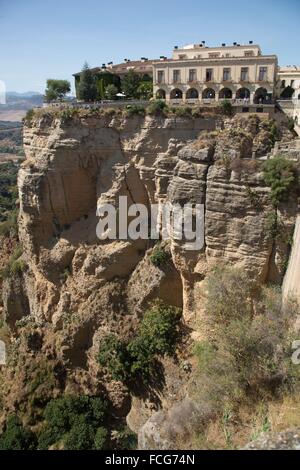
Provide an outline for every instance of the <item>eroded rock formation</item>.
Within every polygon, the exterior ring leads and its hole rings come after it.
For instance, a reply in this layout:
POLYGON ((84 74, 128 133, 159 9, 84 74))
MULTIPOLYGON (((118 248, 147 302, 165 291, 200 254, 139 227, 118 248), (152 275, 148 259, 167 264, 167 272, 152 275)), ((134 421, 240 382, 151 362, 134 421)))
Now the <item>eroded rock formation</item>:
MULTIPOLYGON (((194 119, 154 117, 77 116, 67 121, 45 114, 24 129, 25 162, 19 173, 20 211, 19 234, 27 269, 20 273, 17 281, 13 278, 6 281, 4 310, 8 322, 13 328, 17 320, 36 324, 42 339, 35 354, 48 357, 69 371, 64 384, 65 389, 94 393, 104 387, 117 410, 126 415, 130 408, 129 392, 119 384, 107 381, 95 359, 99 342, 104 333, 113 332, 126 338, 134 331, 144 311, 152 300, 158 297, 170 304, 181 306, 187 323, 204 315, 201 294, 201 284, 209 268, 220 263, 235 264, 246 269, 256 280, 281 282, 289 249, 282 241, 274 240, 268 228, 268 221, 273 209, 269 199, 269 190, 262 177, 260 160, 251 159, 252 155, 262 156, 271 150, 271 139, 267 124, 255 117, 220 120, 220 116, 194 119), (138 240, 100 241, 96 234, 96 206, 100 201, 116 204, 119 196, 128 196, 128 203, 150 204, 168 200, 172 203, 197 203, 205 205, 205 245, 200 251, 186 251, 180 242, 171 242, 172 261, 164 268, 154 267, 149 258, 153 245, 152 241, 138 240)), ((180 406, 197 417, 204 416, 211 410, 200 410, 183 394, 189 373, 172 374, 172 366, 164 370, 173 387, 173 396, 183 400, 175 406, 174 401, 161 398, 159 408, 144 401, 134 399, 129 420, 137 432, 140 427, 140 447, 147 448, 153 436, 153 426, 162 418, 164 422, 164 443, 172 426, 184 429, 184 424, 177 420, 180 406), (137 413, 145 417, 136 422, 137 413), (173 420, 169 425, 166 416, 173 420), (142 410, 146 403, 148 411, 142 410)), ((292 232, 297 210, 296 200, 279 210, 288 237, 292 232)), ((14 393, 16 403, 23 399, 14 393)))

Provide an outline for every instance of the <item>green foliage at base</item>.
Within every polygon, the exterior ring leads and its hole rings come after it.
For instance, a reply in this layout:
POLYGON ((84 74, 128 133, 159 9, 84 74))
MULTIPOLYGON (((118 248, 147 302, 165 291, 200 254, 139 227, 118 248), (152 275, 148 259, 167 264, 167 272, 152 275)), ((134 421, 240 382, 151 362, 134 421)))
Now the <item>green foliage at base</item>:
POLYGON ((102 339, 99 350, 98 359, 99 364, 110 373, 114 380, 129 381, 140 376, 146 381, 150 379, 155 365, 155 359, 160 356, 169 355, 174 354, 178 335, 178 329, 181 316, 181 310, 175 307, 166 305, 159 300, 145 313, 138 330, 137 335, 127 342, 119 340, 115 335, 108 335, 102 339))
POLYGON ((4 431, 0 437, 0 450, 34 450, 36 447, 36 438, 34 434, 28 428, 24 427, 20 419, 15 415, 10 415, 6 421, 4 431))
POLYGON ((103 424, 105 420, 107 411, 107 403, 101 397, 78 396, 68 395, 61 398, 51 400, 47 405, 44 412, 45 423, 38 437, 38 449, 46 449, 55 444, 62 444, 64 449, 72 450, 97 449, 103 448, 107 442, 107 432, 103 424))

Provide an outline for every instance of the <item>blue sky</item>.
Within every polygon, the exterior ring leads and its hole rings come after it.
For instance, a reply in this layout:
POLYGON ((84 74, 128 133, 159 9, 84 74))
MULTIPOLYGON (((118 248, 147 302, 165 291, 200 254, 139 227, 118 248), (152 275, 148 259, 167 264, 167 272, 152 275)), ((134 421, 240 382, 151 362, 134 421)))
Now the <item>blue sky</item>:
POLYGON ((43 92, 47 78, 59 78, 72 80, 72 73, 80 70, 85 59, 92 67, 111 60, 116 63, 126 58, 135 59, 143 56, 155 58, 161 55, 170 55, 174 45, 181 45, 206 40, 207 45, 218 45, 223 42, 230 43, 234 41, 245 43, 251 40, 261 45, 264 53, 277 53, 280 65, 300 64, 300 0, 253 0, 248 2, 233 0, 222 1, 218 0, 190 0, 185 2, 177 0, 115 0, 109 1, 93 0, 0 0, 0 79, 5 81, 7 90, 21 92, 31 90, 43 92))

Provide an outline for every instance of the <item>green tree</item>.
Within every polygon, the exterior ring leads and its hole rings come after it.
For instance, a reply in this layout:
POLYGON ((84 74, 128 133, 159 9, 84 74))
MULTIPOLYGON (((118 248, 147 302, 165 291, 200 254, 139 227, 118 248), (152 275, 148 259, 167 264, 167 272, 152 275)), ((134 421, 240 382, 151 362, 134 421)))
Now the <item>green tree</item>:
POLYGON ((139 98, 139 94, 138 90, 141 80, 141 79, 137 73, 136 73, 132 70, 129 71, 129 72, 125 74, 123 79, 122 82, 122 90, 128 99, 129 98, 134 98, 138 99, 139 98))
POLYGON ((17 415, 10 415, 7 420, 4 431, 0 438, 0 450, 34 450, 36 447, 36 438, 34 434, 29 429, 25 428, 20 420, 17 415))
POLYGON ((94 444, 95 431, 91 425, 87 423, 85 415, 80 415, 75 418, 74 423, 69 432, 66 436, 64 440, 64 449, 69 450, 89 450, 93 448, 94 444))
POLYGON ((149 100, 153 95, 153 83, 150 81, 141 81, 137 89, 137 93, 140 99, 145 100, 149 100))
POLYGON ((116 100, 117 96, 116 96, 118 92, 118 88, 113 84, 108 84, 105 90, 105 95, 108 100, 116 100))
POLYGON ((101 450, 105 449, 105 446, 107 442, 108 434, 107 430, 103 427, 99 427, 96 432, 94 440, 95 449, 97 450, 101 450))
POLYGON ((80 75, 80 79, 78 87, 78 97, 79 99, 87 102, 91 101, 95 101, 95 100, 97 96, 97 88, 95 82, 95 78, 88 66, 87 62, 85 62, 80 75))
POLYGON ((97 430, 104 421, 106 416, 107 404, 101 397, 77 396, 69 395, 60 398, 51 400, 47 405, 44 412, 45 421, 44 426, 39 435, 39 449, 48 449, 51 445, 62 442, 65 449, 76 449, 81 450, 94 448, 94 441, 97 430))
POLYGON ((157 301, 144 315, 136 335, 128 342, 121 341, 115 335, 109 335, 103 338, 100 344, 98 359, 101 366, 107 369, 115 380, 130 380, 142 375, 145 380, 151 379, 151 375, 154 370, 155 361, 158 356, 171 355, 175 352, 179 324, 181 316, 181 310, 175 307, 166 305, 162 301, 157 301))
POLYGON ((65 80, 47 79, 47 87, 45 91, 45 97, 48 102, 56 100, 61 100, 65 98, 66 94, 70 92, 71 88, 70 83, 69 81, 65 80))

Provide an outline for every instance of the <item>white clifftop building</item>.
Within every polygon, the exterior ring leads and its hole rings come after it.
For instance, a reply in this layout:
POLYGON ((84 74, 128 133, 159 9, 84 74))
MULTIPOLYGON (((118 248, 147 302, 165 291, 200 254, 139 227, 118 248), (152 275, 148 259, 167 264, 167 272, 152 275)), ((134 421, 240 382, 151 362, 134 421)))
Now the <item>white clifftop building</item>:
POLYGON ((162 57, 160 61, 153 62, 153 72, 154 96, 175 103, 187 102, 187 104, 204 103, 208 104, 227 99, 237 103, 258 104, 272 104, 274 96, 278 60, 276 55, 263 55, 259 46, 253 44, 251 40, 246 46, 235 43, 231 46, 223 44, 219 47, 207 47, 205 43, 188 45, 183 47, 175 47, 171 59, 162 57))

